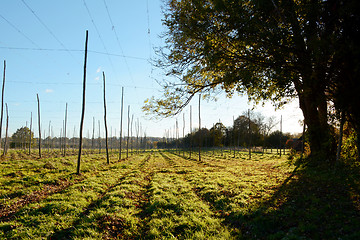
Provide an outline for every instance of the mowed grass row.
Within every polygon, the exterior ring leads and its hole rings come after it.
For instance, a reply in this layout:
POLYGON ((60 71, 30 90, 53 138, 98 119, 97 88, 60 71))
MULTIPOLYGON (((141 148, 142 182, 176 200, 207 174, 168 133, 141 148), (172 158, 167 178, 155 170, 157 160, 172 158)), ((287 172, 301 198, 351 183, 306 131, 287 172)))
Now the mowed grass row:
MULTIPOLYGON (((358 212, 352 207, 358 196, 353 189, 358 185, 358 181, 353 181, 351 199, 346 195, 349 182, 340 181, 345 172, 336 172, 329 174, 294 168, 285 155, 281 158, 273 154, 254 154, 250 160, 245 152, 236 156, 209 152, 203 154, 200 162, 195 154, 191 158, 181 153, 162 151, 148 151, 121 161, 115 161, 117 156, 113 155, 109 165, 105 163, 105 156, 100 154, 89 155, 83 158, 83 173, 80 177, 68 171, 74 167, 75 157, 19 160, 18 165, 14 162, 9 162, 0 179, 11 186, 31 192, 41 191, 52 184, 45 181, 60 181, 67 176, 70 184, 63 188, 35 201, 31 201, 19 208, 10 216, 0 219, 0 239, 259 239, 306 238, 326 236, 358 236, 355 227, 360 220, 358 212), (26 174, 37 179, 42 187, 35 183, 26 183, 26 174), (329 211, 335 211, 331 206, 346 206, 329 217, 329 211), (24 176, 10 174, 22 170, 24 176), (331 224, 321 224, 323 218, 329 220, 331 224), (43 168, 48 161, 54 168, 43 168), (348 227, 341 227, 346 220, 348 227), (10 182, 11 178, 22 182, 10 182), (335 192, 331 186, 335 186, 335 192)), ((2 190, 10 195, 12 191, 10 187, 2 190)), ((358 179, 350 176, 346 175, 348 179, 358 179)))
POLYGON ((148 205, 145 209, 146 217, 148 223, 146 227, 146 238, 151 239, 231 239, 230 231, 222 224, 222 221, 215 216, 209 205, 196 195, 191 184, 187 181, 183 179, 182 175, 187 173, 186 169, 191 171, 192 167, 188 165, 177 164, 163 154, 157 156, 156 161, 162 165, 167 167, 159 169, 153 174, 150 192, 150 196, 148 205))
MULTIPOLYGON (((72 226, 83 212, 87 211, 87 208, 93 204, 106 192, 114 185, 118 183, 120 178, 137 168, 145 156, 134 156, 124 161, 109 165, 105 164, 105 159, 103 155, 95 155, 93 156, 83 157, 82 166, 83 175, 79 176, 80 181, 73 181, 73 183, 60 191, 39 199, 38 201, 30 201, 17 211, 12 216, 1 219, 0 228, 0 238, 46 238, 57 232, 68 228, 72 228, 72 226)), ((59 164, 62 159, 54 159, 52 164, 59 164)), ((49 171, 48 174, 44 173, 45 176, 52 176, 54 175, 49 171)), ((35 161, 34 165, 40 164, 39 161, 35 161)), ((72 161, 72 156, 69 160, 72 161)))
MULTIPOLYGON (((25 154, 21 151, 11 151, 11 157, 0 159, 0 209, 10 207, 17 202, 26 198, 31 198, 32 195, 40 195, 63 188, 75 182, 95 174, 100 170, 107 168, 105 156, 102 154, 96 154, 89 156, 83 156, 81 166, 82 176, 78 176, 74 174, 76 170, 77 156, 57 157, 56 158, 52 157, 39 159, 31 155, 30 156, 25 154)), ((117 155, 111 155, 111 161, 117 161, 117 155)), ((53 152, 56 156, 59 153, 53 152)))
POLYGON ((193 167, 189 169, 183 169, 182 178, 190 184, 196 195, 209 205, 215 216, 220 219, 227 226, 233 237, 237 237, 246 236, 250 230, 246 223, 246 216, 250 216, 261 207, 264 202, 269 201, 279 187, 283 184, 293 171, 295 167, 289 165, 286 158, 277 159, 270 155, 254 155, 251 160, 242 158, 236 159, 231 158, 218 160, 211 156, 202 156, 201 163, 194 158, 190 159, 182 156, 181 154, 177 156, 172 153, 162 153, 176 165, 192 165, 193 167))
POLYGON ((360 235, 359 227, 360 223, 360 191, 359 178, 360 172, 358 167, 342 163, 329 165, 325 162, 310 165, 292 162, 287 156, 280 157, 275 154, 252 154, 251 160, 246 153, 240 154, 234 158, 232 154, 219 158, 219 153, 214 155, 209 152, 202 154, 201 162, 197 160, 197 154, 193 155, 191 159, 173 151, 165 154, 176 164, 198 164, 182 176, 194 185, 194 189, 198 196, 207 202, 229 228, 232 233, 237 232, 236 237, 243 239, 359 239, 360 235))
MULTIPOLYGON (((95 154, 84 157, 82 163, 83 175, 78 178, 72 172, 77 157, 38 159, 29 160, 21 159, 1 163, 7 164, 7 172, 2 174, 8 192, 3 195, 11 195, 11 191, 19 191, 30 192, 40 190, 45 186, 66 179, 73 183, 61 190, 36 201, 26 204, 10 218, 2 221, 0 225, 0 238, 49 238, 53 239, 70 238, 76 239, 91 238, 95 239, 114 238, 125 239, 134 238, 157 239, 166 238, 193 239, 230 239, 239 236, 239 229, 228 223, 226 217, 237 211, 249 209, 261 198, 257 197, 266 190, 270 194, 272 185, 267 188, 255 181, 257 176, 272 177, 268 174, 263 174, 263 170, 280 163, 273 160, 266 162, 247 161, 239 159, 217 159, 213 156, 205 155, 200 163, 195 157, 190 159, 186 157, 165 152, 153 152, 131 157, 125 161, 106 165, 104 155, 95 154), (19 172, 24 174, 10 174, 19 172)), ((279 184, 286 176, 284 175, 271 184, 279 184)), ((17 201, 15 197, 7 202, 9 203, 17 201)))

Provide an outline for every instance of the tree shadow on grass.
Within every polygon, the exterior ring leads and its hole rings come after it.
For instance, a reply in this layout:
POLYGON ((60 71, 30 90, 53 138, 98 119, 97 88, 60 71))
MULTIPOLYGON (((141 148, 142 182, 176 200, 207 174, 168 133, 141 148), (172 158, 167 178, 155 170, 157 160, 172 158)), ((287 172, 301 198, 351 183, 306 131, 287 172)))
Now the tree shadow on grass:
POLYGON ((105 231, 104 239, 113 239, 122 236, 122 231, 125 229, 130 227, 128 222, 124 219, 110 215, 112 214, 102 213, 95 216, 90 214, 98 208, 102 206, 103 203, 109 200, 110 196, 109 194, 112 190, 121 185, 126 178, 130 173, 130 172, 118 179, 117 183, 112 185, 105 190, 99 197, 99 198, 90 203, 78 216, 72 223, 70 227, 57 230, 52 235, 47 238, 50 239, 65 239, 84 238, 89 237, 88 231, 94 229, 100 233, 105 231))
POLYGON ((81 232, 81 229, 85 229, 91 227, 93 224, 93 220, 89 216, 90 211, 94 209, 102 203, 105 199, 103 197, 102 199, 98 199, 91 203, 84 211, 80 213, 77 219, 72 223, 70 227, 62 229, 56 230, 52 235, 47 238, 50 239, 72 239, 80 233, 77 232, 81 232))
POLYGON ((257 209, 249 213, 233 212, 226 216, 224 222, 234 228, 240 230, 240 239, 360 239, 360 177, 359 170, 353 167, 338 164, 337 166, 304 166, 296 171, 281 185, 270 199, 261 203, 257 209))
MULTIPOLYGON (((48 239, 72 239, 75 237, 79 237, 79 235, 82 235, 82 232, 86 232, 86 229, 88 229, 96 227, 97 222, 94 222, 94 219, 89 216, 91 211, 92 211, 99 207, 104 202, 108 200, 110 196, 107 193, 111 192, 114 188, 120 185, 121 185, 123 179, 125 179, 126 175, 119 179, 118 183, 112 185, 99 196, 99 198, 93 201, 80 213, 76 219, 71 225, 70 227, 64 229, 60 229, 54 232, 48 239)), ((95 220, 99 220, 101 219, 97 219, 95 220)))

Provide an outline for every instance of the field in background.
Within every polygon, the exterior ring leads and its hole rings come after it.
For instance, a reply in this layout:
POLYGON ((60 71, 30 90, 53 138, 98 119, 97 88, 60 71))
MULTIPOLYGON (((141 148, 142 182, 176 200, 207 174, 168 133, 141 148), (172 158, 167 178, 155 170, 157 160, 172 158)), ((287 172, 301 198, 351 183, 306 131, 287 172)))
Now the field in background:
POLYGON ((253 153, 252 158, 248 160, 248 154, 239 152, 234 157, 233 153, 217 151, 204 152, 199 162, 195 152, 190 159, 188 153, 163 151, 149 151, 131 155, 126 159, 119 161, 117 152, 111 153, 110 164, 106 164, 105 154, 87 154, 82 157, 81 175, 75 175, 77 155, 62 157, 59 152, 53 152, 38 160, 36 153, 30 157, 26 153, 13 151, 0 161, 0 239, 7 239, 163 239, 277 239, 324 238, 331 239, 336 236, 351 239, 360 237, 360 227, 359 179, 345 168, 334 171, 309 170, 300 166, 296 166, 285 156, 270 154, 253 153))

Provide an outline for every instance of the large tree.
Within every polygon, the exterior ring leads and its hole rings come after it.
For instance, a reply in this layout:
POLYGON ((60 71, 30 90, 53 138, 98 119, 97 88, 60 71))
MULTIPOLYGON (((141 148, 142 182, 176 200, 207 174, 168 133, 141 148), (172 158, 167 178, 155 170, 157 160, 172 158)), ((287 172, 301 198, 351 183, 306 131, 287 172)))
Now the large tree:
MULTIPOLYGON (((26 147, 30 146, 29 145, 29 139, 30 135, 32 140, 34 137, 34 133, 27 127, 22 127, 18 129, 17 129, 15 133, 12 135, 11 140, 10 146, 13 148, 26 147)), ((33 146, 35 144, 34 141, 31 141, 33 146)))
POLYGON ((335 52, 333 61, 337 67, 333 69, 332 79, 329 94, 332 98, 337 111, 342 113, 341 115, 345 117, 355 130, 357 136, 356 143, 358 151, 358 159, 360 159, 360 93, 360 46, 359 42, 360 36, 360 1, 350 1, 348 0, 341 4, 345 5, 336 12, 338 19, 337 25, 338 29, 337 40, 334 45, 334 50, 335 52))
POLYGON ((226 128, 221 122, 217 122, 210 130, 210 141, 208 141, 212 144, 208 144, 212 147, 219 147, 224 145, 224 138, 226 134, 226 128))
MULTIPOLYGON (((159 52, 161 56, 157 62, 158 66, 163 67, 169 75, 176 77, 176 81, 164 82, 164 96, 160 99, 152 98, 145 103, 144 110, 163 116, 168 116, 180 112, 197 92, 210 94, 214 91, 223 90, 230 96, 236 93, 245 94, 255 102, 270 100, 278 107, 297 96, 309 133, 309 143, 313 155, 330 158, 332 145, 328 120, 328 102, 336 102, 336 93, 341 96, 344 92, 338 83, 342 81, 341 75, 350 74, 351 79, 355 78, 353 71, 346 71, 351 61, 345 61, 342 49, 355 38, 346 32, 346 22, 355 21, 354 25, 359 22, 359 5, 356 0, 343 1, 327 0, 302 1, 286 0, 251 0, 247 1, 235 0, 168 0, 166 4, 164 23, 168 31, 164 34, 167 43, 159 52), (345 18, 348 14, 356 16, 352 18, 345 18)), ((357 116, 360 109, 353 108, 352 116, 357 116)), ((344 88, 357 83, 357 79, 347 84, 344 88)), ((358 94, 351 97, 358 99, 358 94)))

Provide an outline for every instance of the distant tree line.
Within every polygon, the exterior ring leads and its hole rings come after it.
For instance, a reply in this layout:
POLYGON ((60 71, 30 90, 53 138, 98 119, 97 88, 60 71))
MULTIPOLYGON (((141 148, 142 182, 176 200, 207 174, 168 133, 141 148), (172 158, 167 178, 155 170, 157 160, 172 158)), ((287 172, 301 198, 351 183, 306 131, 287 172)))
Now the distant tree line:
MULTIPOLYGON (((31 134, 31 148, 38 147, 39 139, 34 137, 34 132, 27 127, 21 127, 11 136, 9 140, 10 144, 10 148, 25 149, 29 149, 30 138, 31 134)), ((66 142, 64 137, 51 137, 42 138, 42 148, 47 149, 59 149, 64 148, 64 144, 66 143, 66 148, 68 149, 77 148, 79 143, 79 137, 74 137, 70 138, 66 137, 66 142)), ((157 142, 160 138, 146 137, 148 136, 137 137, 133 136, 129 138, 129 149, 151 149, 155 147, 157 142)), ((83 147, 87 149, 94 149, 94 151, 100 149, 105 149, 105 138, 83 138, 83 147)), ((110 137, 108 139, 109 149, 118 149, 119 145, 119 137, 110 137)), ((127 136, 123 137, 123 141, 127 140, 127 136)))
POLYGON ((250 143, 252 147, 275 148, 286 148, 286 142, 293 137, 288 133, 283 133, 278 130, 276 131, 272 131, 277 123, 275 121, 273 116, 267 119, 259 113, 255 113, 251 111, 250 114, 244 113, 235 119, 232 126, 226 127, 220 122, 216 123, 210 129, 206 128, 198 129, 182 138, 177 139, 164 137, 161 141, 157 143, 157 148, 175 148, 179 147, 183 148, 196 147, 200 146, 212 148, 213 147, 229 147, 248 148, 250 143))

